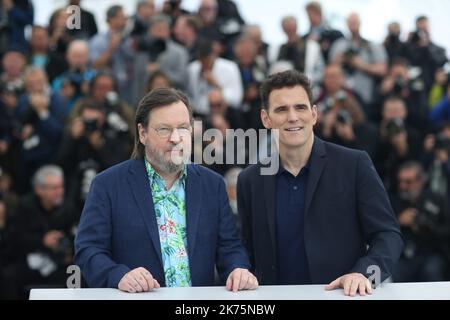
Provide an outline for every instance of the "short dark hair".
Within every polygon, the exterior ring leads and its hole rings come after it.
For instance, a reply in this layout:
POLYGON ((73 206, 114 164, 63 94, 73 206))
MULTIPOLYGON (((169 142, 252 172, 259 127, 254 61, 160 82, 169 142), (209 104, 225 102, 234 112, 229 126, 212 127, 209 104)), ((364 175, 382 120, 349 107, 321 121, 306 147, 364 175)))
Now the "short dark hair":
POLYGON ((401 57, 396 57, 394 58, 393 58, 390 64, 390 67, 401 65, 402 66, 407 67, 409 66, 409 62, 408 59, 401 57))
POLYGON ((107 9, 106 16, 106 20, 108 23, 110 19, 116 17, 119 12, 123 10, 123 7, 120 5, 113 5, 107 9))
POLYGON ((209 39, 203 39, 199 41, 198 46, 196 52, 197 59, 202 59, 206 58, 210 56, 214 53, 213 46, 213 41, 209 39))
POLYGON ((320 15, 322 15, 322 8, 319 2, 315 1, 310 1, 306 6, 306 10, 309 11, 314 11, 320 15))
POLYGON ((134 149, 131 158, 134 159, 142 159, 145 154, 144 146, 140 143, 138 125, 140 124, 146 128, 147 128, 151 111, 157 108, 167 106, 180 101, 184 103, 188 110, 191 123, 192 121, 192 110, 189 103, 189 100, 186 95, 182 92, 173 88, 155 88, 144 96, 140 102, 136 111, 135 122, 135 138, 134 149))
POLYGON ((106 111, 103 105, 102 105, 90 98, 85 98, 80 101, 80 107, 78 110, 77 115, 80 116, 86 110, 94 110, 99 111, 103 113, 107 112, 106 111))
POLYGON ((422 21, 428 20, 428 17, 424 15, 421 15, 416 18, 416 23, 418 23, 422 21))
POLYGON ((202 23, 200 19, 194 15, 186 15, 186 23, 187 27, 191 28, 196 33, 198 33, 201 29, 203 27, 202 23))
POLYGON ((262 108, 267 110, 269 103, 269 96, 272 91, 278 89, 287 88, 291 88, 297 86, 301 86, 307 93, 310 104, 312 105, 312 91, 310 82, 308 78, 303 74, 295 70, 289 70, 282 72, 273 74, 268 77, 262 84, 260 90, 261 100, 262 104, 262 108))

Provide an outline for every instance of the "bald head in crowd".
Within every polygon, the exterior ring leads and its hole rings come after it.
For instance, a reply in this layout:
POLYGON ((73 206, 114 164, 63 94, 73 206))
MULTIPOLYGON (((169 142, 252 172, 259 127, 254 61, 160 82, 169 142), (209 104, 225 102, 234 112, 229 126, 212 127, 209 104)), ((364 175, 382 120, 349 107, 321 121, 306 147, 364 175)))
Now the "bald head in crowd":
POLYGON ((293 16, 287 16, 282 19, 282 26, 283 30, 289 39, 293 39, 297 38, 297 19, 293 16))
POLYGON ((359 36, 360 30, 361 21, 359 15, 356 13, 352 13, 348 16, 347 20, 347 24, 348 28, 352 35, 353 36, 359 36))
POLYGON ((82 40, 75 40, 70 43, 67 51, 66 58, 70 68, 71 69, 85 70, 88 65, 89 51, 89 47, 87 42, 82 40))
POLYGON ((217 17, 218 9, 218 5, 216 0, 202 0, 199 7, 198 13, 204 24, 209 25, 215 21, 217 17))

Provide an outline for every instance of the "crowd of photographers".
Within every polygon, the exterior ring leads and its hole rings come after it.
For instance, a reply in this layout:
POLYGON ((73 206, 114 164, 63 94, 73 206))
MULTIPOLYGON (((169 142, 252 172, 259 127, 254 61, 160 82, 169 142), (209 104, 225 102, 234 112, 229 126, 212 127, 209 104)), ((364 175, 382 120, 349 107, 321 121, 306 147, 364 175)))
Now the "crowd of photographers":
MULTIPOLYGON (((298 20, 293 16, 285 16, 280 24, 287 40, 280 48, 274 62, 269 55, 269 45, 265 43, 259 26, 246 24, 232 0, 201 0, 197 12, 184 11, 180 0, 166 0, 160 10, 152 0, 139 1, 134 14, 128 18, 120 5, 111 6, 106 12, 108 31, 98 32, 94 15, 81 9, 81 29, 67 29, 67 8, 56 10, 51 16, 48 26, 33 25, 33 4, 28 0, 0 0, 0 298, 25 298, 31 286, 65 286, 66 267, 72 263, 73 243, 80 214, 93 177, 102 170, 129 158, 133 144, 135 107, 145 93, 156 87, 172 86, 187 92, 192 102, 196 119, 203 121, 203 129, 214 128, 227 135, 227 129, 263 129, 259 116, 259 84, 271 73, 294 68, 308 75, 314 86, 314 97, 319 113, 315 134, 328 141, 367 151, 387 189, 405 239, 405 250, 392 277, 393 281, 441 281, 450 279, 450 218, 448 206, 450 198, 450 76, 445 50, 434 42, 427 17, 417 17, 415 30, 404 34, 399 23, 390 23, 385 40, 381 45, 368 40, 360 33, 361 19, 355 12, 347 16, 348 30, 335 30, 326 21, 320 4, 312 1, 305 7, 311 29, 304 35, 299 35, 298 20), (24 37, 26 27, 31 27, 30 38, 24 37)), ((236 213, 235 187, 238 174, 245 165, 214 164, 209 166, 225 177, 232 208, 236 213)), ((222 141, 212 141, 216 153, 224 152, 227 138, 222 141)), ((234 151, 243 154, 247 162, 257 156, 245 148, 234 151)), ((80 5, 80 0, 69 0, 67 5, 80 5)))

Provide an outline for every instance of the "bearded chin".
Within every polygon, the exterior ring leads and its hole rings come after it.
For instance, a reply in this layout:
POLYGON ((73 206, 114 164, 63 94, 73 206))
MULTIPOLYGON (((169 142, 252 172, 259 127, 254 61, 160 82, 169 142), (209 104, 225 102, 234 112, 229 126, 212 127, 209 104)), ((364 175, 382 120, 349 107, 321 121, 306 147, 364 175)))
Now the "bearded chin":
POLYGON ((188 163, 189 157, 183 153, 182 155, 175 155, 171 154, 170 160, 166 160, 162 151, 154 149, 150 147, 150 153, 149 158, 150 162, 158 166, 159 169, 164 172, 170 174, 176 173, 182 171, 184 165, 188 163))

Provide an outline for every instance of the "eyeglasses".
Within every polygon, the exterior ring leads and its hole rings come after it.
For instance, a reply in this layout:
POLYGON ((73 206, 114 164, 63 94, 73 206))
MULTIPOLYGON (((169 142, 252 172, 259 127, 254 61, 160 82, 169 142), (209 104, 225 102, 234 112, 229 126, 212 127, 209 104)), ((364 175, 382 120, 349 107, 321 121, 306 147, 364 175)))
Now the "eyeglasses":
POLYGON ((187 137, 191 135, 191 127, 183 127, 175 128, 163 127, 155 128, 151 127, 152 129, 156 131, 157 135, 163 138, 167 138, 171 136, 174 130, 177 130, 178 134, 182 137, 187 137))

